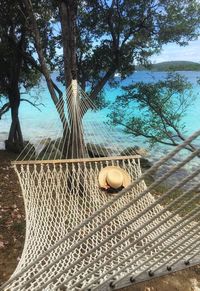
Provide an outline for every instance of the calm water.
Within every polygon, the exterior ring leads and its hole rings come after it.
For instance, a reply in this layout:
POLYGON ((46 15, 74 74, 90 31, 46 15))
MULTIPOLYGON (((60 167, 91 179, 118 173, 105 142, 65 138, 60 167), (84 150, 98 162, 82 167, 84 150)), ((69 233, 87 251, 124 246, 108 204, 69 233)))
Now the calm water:
MULTIPOLYGON (((31 91, 30 95, 37 99, 37 103, 43 103, 43 106, 39 106, 41 111, 39 111, 26 102, 22 102, 20 108, 20 117, 23 134, 25 139, 28 140, 34 138, 54 137, 57 131, 57 127, 60 126, 58 117, 53 103, 47 90, 41 88, 36 90, 31 91)), ((187 134, 189 134, 200 128, 200 96, 197 95, 200 91, 200 86, 196 82, 196 77, 200 78, 200 72, 181 72, 193 85, 193 92, 197 97, 194 103, 192 104, 184 118, 187 134)), ((137 72, 121 83, 124 85, 130 84, 132 82, 144 81, 145 82, 156 81, 165 77, 167 73, 157 72, 137 72)), ((9 112, 0 121, 0 148, 4 147, 4 141, 7 137, 11 120, 9 112)), ((97 120, 101 123, 106 120, 106 117, 109 112, 108 108, 95 113, 89 113, 87 117, 97 120)), ((141 145, 144 143, 144 139, 133 139, 129 137, 124 138, 124 134, 118 130, 118 136, 119 142, 125 141, 128 145, 134 143, 141 145)), ((120 94, 120 89, 112 89, 107 86, 105 90, 107 100, 113 102, 116 96, 120 94)), ((27 100, 30 96, 23 95, 23 98, 27 97, 27 100)), ((64 91, 64 87, 60 89, 64 91)))

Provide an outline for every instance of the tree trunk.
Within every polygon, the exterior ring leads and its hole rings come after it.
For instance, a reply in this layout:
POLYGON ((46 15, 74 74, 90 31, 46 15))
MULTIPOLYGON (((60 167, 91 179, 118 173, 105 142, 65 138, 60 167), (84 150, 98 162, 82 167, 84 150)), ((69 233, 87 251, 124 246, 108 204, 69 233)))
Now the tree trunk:
POLYGON ((10 89, 9 100, 10 101, 11 115, 12 121, 9 133, 8 139, 6 142, 6 148, 7 150, 19 153, 22 151, 23 147, 23 138, 21 130, 19 118, 18 114, 19 112, 20 98, 20 94, 18 86, 18 84, 15 84, 15 89, 13 85, 10 89))
MULTIPOLYGON (((8 139, 5 143, 6 149, 15 152, 20 153, 23 148, 23 139, 18 113, 19 115, 20 98, 19 83, 20 75, 22 64, 22 56, 18 53, 18 49, 16 49, 16 50, 13 54, 10 60, 10 64, 9 85, 9 92, 8 96, 11 110, 11 115, 12 121, 9 133, 8 139)), ((25 40, 25 36, 23 31, 22 31, 20 40, 16 45, 19 49, 19 50, 24 46, 25 40)), ((15 38, 13 33, 11 30, 11 36, 15 41, 15 38)))
POLYGON ((75 0, 60 0, 59 3, 59 9, 61 21, 62 33, 63 49, 64 61, 64 65, 65 79, 66 87, 70 87, 72 80, 73 80, 77 79, 77 75, 76 54, 76 28, 77 6, 77 1, 75 0))
POLYGON ((36 19, 33 10, 31 1, 27 0, 23 0, 26 12, 30 20, 31 28, 34 37, 36 50, 37 52, 41 68, 41 70, 45 78, 49 92, 54 103, 58 113, 64 129, 66 129, 68 125, 67 126, 67 122, 64 111, 64 107, 62 95, 59 92, 59 99, 57 96, 55 92, 55 90, 58 92, 57 88, 55 89, 55 84, 52 82, 49 70, 46 62, 45 57, 43 52, 42 43, 39 30, 38 28, 36 19))
MULTIPOLYGON (((72 85, 72 80, 77 80, 77 75, 76 52, 76 28, 77 6, 77 0, 59 0, 59 11, 61 20, 62 34, 63 47, 64 63, 64 67, 66 88, 72 85)), ((78 97, 72 94, 69 101, 69 95, 67 101, 68 107, 68 111, 70 123, 70 128, 68 133, 64 131, 64 135, 68 137, 65 138, 64 151, 65 156, 67 153, 67 158, 80 158, 84 157, 85 149, 83 138, 80 110, 80 101, 78 97)))

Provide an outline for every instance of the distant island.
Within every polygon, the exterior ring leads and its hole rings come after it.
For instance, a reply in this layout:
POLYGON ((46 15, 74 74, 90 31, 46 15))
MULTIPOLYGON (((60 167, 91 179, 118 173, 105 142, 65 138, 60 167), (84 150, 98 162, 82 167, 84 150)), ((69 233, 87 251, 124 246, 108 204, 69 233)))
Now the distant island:
POLYGON ((161 71, 200 71, 200 63, 193 62, 187 61, 170 61, 168 62, 162 62, 155 64, 153 64, 147 68, 141 67, 141 66, 135 69, 139 71, 145 70, 156 71, 158 72, 161 71))

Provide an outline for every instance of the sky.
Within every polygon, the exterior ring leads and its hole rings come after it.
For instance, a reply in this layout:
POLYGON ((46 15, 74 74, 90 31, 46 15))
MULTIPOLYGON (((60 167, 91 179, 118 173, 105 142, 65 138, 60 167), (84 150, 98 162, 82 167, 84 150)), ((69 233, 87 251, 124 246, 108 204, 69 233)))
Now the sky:
POLYGON ((151 59, 153 63, 163 62, 168 61, 191 61, 200 63, 200 37, 198 40, 192 41, 189 42, 189 45, 182 47, 181 47, 178 45, 173 43, 165 45, 164 45, 162 50, 160 54, 158 55, 154 55, 151 59))

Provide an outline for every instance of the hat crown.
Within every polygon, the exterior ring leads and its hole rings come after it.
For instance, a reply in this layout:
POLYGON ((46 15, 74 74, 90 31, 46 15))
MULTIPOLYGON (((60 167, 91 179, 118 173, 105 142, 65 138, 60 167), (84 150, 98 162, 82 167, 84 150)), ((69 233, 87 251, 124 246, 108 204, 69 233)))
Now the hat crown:
POLYGON ((120 188, 121 186, 126 187, 131 183, 131 178, 130 176, 125 170, 118 166, 106 166, 108 167, 104 167, 99 173, 99 183, 100 187, 105 189, 109 189, 109 187, 116 189, 120 188))
POLYGON ((106 181, 108 185, 115 189, 119 188, 119 187, 123 186, 123 175, 120 171, 116 169, 111 169, 113 170, 108 171, 106 177, 106 181))

